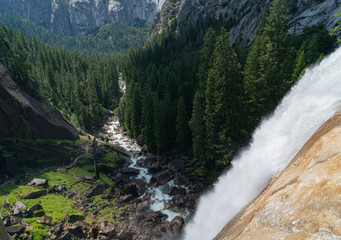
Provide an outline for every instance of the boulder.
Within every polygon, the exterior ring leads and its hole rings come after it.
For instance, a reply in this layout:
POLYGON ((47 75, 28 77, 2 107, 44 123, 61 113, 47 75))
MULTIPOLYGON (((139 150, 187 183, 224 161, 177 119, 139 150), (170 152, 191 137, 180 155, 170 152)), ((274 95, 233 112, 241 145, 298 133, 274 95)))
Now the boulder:
POLYGON ((174 199, 172 199, 174 203, 178 205, 182 205, 186 203, 186 199, 187 199, 185 195, 179 194, 176 195, 172 198, 174 199))
POLYGON ((34 199, 39 198, 43 196, 47 195, 47 190, 42 190, 40 191, 32 192, 27 195, 22 198, 24 199, 34 199))
POLYGON ((167 183, 167 182, 171 180, 171 176, 168 169, 166 169, 154 175, 154 177, 158 183, 158 184, 163 185, 167 183))
POLYGON ((115 226, 113 224, 105 222, 102 222, 100 225, 100 229, 102 233, 103 234, 107 236, 114 237, 115 233, 115 226))
POLYGON ((135 239, 132 237, 134 237, 133 233, 125 231, 126 232, 121 233, 121 235, 117 238, 120 240, 131 240, 135 239))
POLYGON ((82 177, 83 179, 84 180, 88 182, 95 182, 95 180, 94 176, 84 176, 82 177))
POLYGON ((124 195, 120 197, 119 202, 128 202, 136 198, 136 197, 131 194, 127 194, 129 195, 124 195))
POLYGON ((60 235, 63 231, 63 223, 59 223, 51 229, 51 232, 55 233, 55 235, 60 235))
POLYGON ((21 223, 22 219, 19 217, 12 216, 11 218, 10 216, 10 225, 15 225, 21 223))
POLYGON ((165 235, 167 231, 166 227, 161 224, 156 226, 152 229, 153 236, 157 237, 159 239, 164 235, 165 235))
POLYGON ((140 170, 130 167, 126 167, 128 168, 124 168, 120 171, 122 171, 122 174, 129 176, 135 176, 139 174, 140 172, 140 170))
POLYGON ((28 209, 26 211, 24 215, 26 216, 24 217, 33 217, 33 213, 39 210, 43 209, 41 205, 37 204, 35 204, 35 205, 28 209))
POLYGON ((168 225, 168 229, 171 234, 173 238, 177 238, 180 234, 185 224, 185 222, 183 218, 179 216, 176 216, 168 225))
POLYGON ((132 182, 133 183, 129 183, 124 186, 121 192, 121 196, 128 195, 132 195, 134 197, 138 197, 139 195, 138 191, 139 189, 138 185, 136 183, 132 182))
POLYGON ((76 225, 82 227, 82 229, 88 229, 89 227, 89 223, 82 221, 76 221, 74 225, 76 225))
POLYGON ((141 158, 142 159, 138 159, 136 162, 136 163, 139 167, 143 167, 144 165, 145 160, 141 158))
POLYGON ((24 209, 26 208, 26 205, 20 201, 19 201, 15 202, 15 203, 13 207, 13 211, 12 215, 15 216, 22 217, 24 209))
POLYGON ((72 236, 82 238, 84 234, 82 228, 78 225, 73 225, 75 226, 70 226, 68 227, 68 231, 72 236))
POLYGON ((42 217, 46 214, 45 213, 43 209, 39 209, 41 210, 38 210, 33 213, 33 217, 42 217))
POLYGON ((136 179, 135 182, 137 184, 138 188, 138 192, 139 196, 140 196, 144 195, 147 189, 147 183, 144 181, 140 179, 136 179))
POLYGON ((169 209, 173 206, 173 202, 172 201, 170 202, 166 202, 165 201, 163 210, 165 210, 169 209))
POLYGON ((22 225, 18 225, 14 226, 6 227, 6 231, 11 235, 23 233, 25 229, 26 228, 22 225))
POLYGON ((61 193, 67 191, 67 188, 64 186, 57 184, 53 186, 48 190, 48 193, 61 193))
POLYGON ((145 144, 144 146, 142 146, 139 154, 142 155, 146 155, 148 152, 148 148, 145 144))
POLYGON ((181 195, 185 195, 186 193, 186 189, 177 187, 172 187, 168 193, 169 195, 173 196, 181 194, 181 195))
POLYGON ((86 195, 88 198, 98 195, 105 193, 106 189, 108 189, 109 186, 106 183, 102 182, 98 184, 95 187, 90 190, 90 192, 86 195))
POLYGON ((93 225, 95 226, 91 227, 89 234, 89 236, 93 238, 93 239, 97 239, 97 238, 99 234, 99 229, 98 225, 93 225))
POLYGON ((49 216, 44 215, 39 221, 42 225, 43 224, 50 225, 52 221, 53 218, 49 216))
POLYGON ((69 215, 68 220, 69 223, 74 223, 78 221, 82 221, 86 218, 82 215, 78 215, 73 214, 69 215))
POLYGON ((163 168, 159 165, 155 166, 152 166, 148 168, 148 172, 151 174, 155 174, 161 171, 162 169, 163 168))
POLYGON ((38 178, 34 178, 29 184, 28 182, 28 186, 42 186, 46 184, 47 182, 47 180, 45 179, 38 178))
POLYGON ((145 145, 144 137, 141 135, 139 135, 137 139, 137 143, 141 148, 144 144, 145 145))
POLYGON ((63 234, 60 238, 59 240, 72 240, 72 234, 68 232, 68 233, 63 234))
POLYGON ((149 205, 148 201, 143 201, 145 202, 138 203, 137 206, 137 211, 143 212, 143 211, 147 210, 149 205))
POLYGON ((182 169, 184 169, 182 164, 181 162, 177 160, 174 160, 169 163, 168 164, 168 168, 175 172, 180 172, 184 170, 182 169))
POLYGON ((160 164, 157 158, 158 157, 153 156, 152 157, 148 157, 144 159, 144 166, 149 169, 150 168, 155 166, 159 166, 160 164))
MULTIPOLYGON (((2 220, 5 227, 7 227, 11 225, 10 217, 8 215, 7 217, 3 217, 2 220)), ((1 217, 0 219, 1 221, 1 217)))
POLYGON ((30 211, 34 212, 38 210, 43 209, 41 205, 39 204, 35 204, 35 205, 28 209, 28 211, 30 211))

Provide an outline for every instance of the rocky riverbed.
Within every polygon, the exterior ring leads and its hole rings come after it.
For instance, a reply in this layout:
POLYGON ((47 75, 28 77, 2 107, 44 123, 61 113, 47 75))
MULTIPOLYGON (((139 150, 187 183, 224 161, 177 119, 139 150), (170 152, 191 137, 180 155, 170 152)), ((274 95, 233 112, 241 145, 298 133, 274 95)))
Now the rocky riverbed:
POLYGON ((205 180, 191 175, 192 161, 181 161, 177 158, 166 156, 155 156, 149 152, 141 137, 136 140, 129 137, 128 133, 122 131, 115 117, 109 117, 108 121, 97 134, 108 139, 110 143, 99 141, 96 151, 100 175, 99 180, 95 178, 93 162, 94 152, 86 136, 77 142, 65 141, 51 141, 38 140, 34 143, 16 140, 16 145, 21 146, 20 151, 13 147, 13 140, 2 141, 2 148, 14 159, 29 159, 30 164, 38 169, 25 168, 21 169, 22 174, 14 176, 13 179, 0 187, 0 214, 6 230, 14 239, 102 239, 138 240, 157 239, 175 239, 179 237, 184 226, 196 207, 196 201, 207 186, 205 180), (56 167, 44 163, 50 163, 59 155, 60 165, 56 167), (49 153, 38 149, 37 146, 44 146, 44 149, 60 149, 49 153), (62 152, 70 151, 71 144, 74 148, 71 154, 63 156, 62 152))
POLYGON ((173 239, 179 237, 182 229, 188 219, 194 211, 199 194, 207 187, 205 180, 194 176, 190 176, 182 162, 171 157, 160 156, 156 156, 150 153, 145 145, 142 136, 135 140, 129 137, 128 133, 123 132, 116 117, 111 117, 103 127, 104 138, 108 138, 110 142, 118 146, 128 154, 125 164, 120 168, 116 169, 113 179, 116 182, 114 192, 119 198, 119 202, 126 206, 123 216, 118 216, 122 223, 119 227, 118 232, 131 237, 124 239, 173 239))

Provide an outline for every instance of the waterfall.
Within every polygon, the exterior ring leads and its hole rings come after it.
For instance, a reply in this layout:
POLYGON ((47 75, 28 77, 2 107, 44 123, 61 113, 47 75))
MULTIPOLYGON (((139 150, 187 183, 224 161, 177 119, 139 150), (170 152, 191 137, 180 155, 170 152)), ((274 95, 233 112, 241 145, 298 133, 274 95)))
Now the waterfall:
POLYGON ((327 120, 335 114, 341 107, 341 47, 333 53, 327 57, 318 65, 308 70, 300 80, 284 98, 273 114, 262 122, 253 134, 253 138, 248 148, 243 151, 233 160, 231 169, 220 177, 210 192, 201 197, 196 213, 184 232, 184 240, 211 240, 216 236, 226 223, 246 206, 266 187, 272 177, 282 171, 316 130, 327 120))

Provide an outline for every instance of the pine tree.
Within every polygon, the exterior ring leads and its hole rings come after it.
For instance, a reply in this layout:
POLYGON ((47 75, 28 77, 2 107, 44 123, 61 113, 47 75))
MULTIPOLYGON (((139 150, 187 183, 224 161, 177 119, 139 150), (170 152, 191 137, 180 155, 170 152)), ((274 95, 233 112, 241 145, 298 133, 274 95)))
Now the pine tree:
POLYGON ((132 98, 132 105, 131 122, 131 126, 133 135, 136 139, 141 133, 141 126, 140 128, 142 111, 141 100, 141 96, 140 89, 137 85, 136 87, 135 85, 132 98))
POLYGON ((297 59, 297 62, 294 71, 292 75, 292 83, 298 82, 296 81, 304 74, 305 70, 307 67, 305 60, 305 55, 303 50, 299 55, 297 59))
POLYGON ((208 76, 208 72, 211 67, 211 59, 214 49, 215 45, 216 35, 215 31, 211 28, 209 28, 206 33, 205 35, 203 44, 199 54, 199 60, 200 62, 197 76, 199 81, 199 85, 200 89, 204 90, 206 87, 206 81, 208 76))
POLYGON ((126 96, 124 116, 125 117, 124 126, 125 129, 131 132, 132 128, 131 122, 132 116, 132 99, 135 85, 133 81, 131 81, 127 87, 126 94, 126 96))
POLYGON ((167 138, 167 146, 168 148, 174 145, 175 145, 176 139, 176 132, 175 125, 176 127, 177 107, 176 102, 173 102, 169 93, 166 90, 164 97, 160 102, 160 106, 163 111, 164 115, 165 122, 165 126, 167 138))
POLYGON ((155 133, 154 124, 155 126, 154 114, 153 101, 152 94, 148 93, 145 98, 143 106, 143 126, 144 126, 143 130, 143 134, 144 138, 149 150, 152 152, 156 152, 156 145, 154 131, 155 133))
POLYGON ((206 141, 205 143, 206 136, 206 132, 204 116, 204 99, 203 94, 199 91, 197 91, 194 98, 192 116, 191 121, 190 119, 189 124, 192 134, 193 150, 193 154, 195 158, 197 158, 200 163, 205 164, 206 158, 205 152, 206 146, 206 141))
POLYGON ((184 98, 181 96, 178 101, 177 111, 176 130, 177 134, 176 141, 178 146, 181 150, 185 150, 188 146, 190 142, 190 130, 188 124, 189 119, 185 103, 184 98))
POLYGON ((260 28, 257 32, 257 36, 252 45, 251 50, 248 56, 244 70, 245 93, 249 96, 248 104, 250 107, 251 114, 250 125, 253 126, 259 122, 261 116, 272 111, 287 90, 286 85, 291 79, 291 69, 287 64, 290 60, 286 59, 292 55, 288 54, 289 50, 288 45, 288 37, 289 35, 286 27, 286 23, 288 19, 288 10, 284 0, 274 0, 267 15, 262 18, 262 22, 260 28))
POLYGON ((90 70, 87 77, 88 85, 88 92, 89 112, 89 119, 83 119, 87 121, 88 121, 90 126, 96 126, 100 121, 102 117, 100 104, 99 103, 99 98, 96 89, 98 89, 97 82, 94 76, 94 73, 90 70))
POLYGON ((162 108, 160 107, 159 98, 157 94, 155 94, 154 99, 154 110, 155 130, 155 135, 156 143, 157 153, 163 153, 166 151, 167 143, 167 130, 165 126, 165 122, 166 120, 164 117, 164 112, 162 108))
MULTIPOLYGON (((284 82, 288 79, 283 79, 284 71, 287 69, 283 69, 283 63, 285 62, 285 58, 287 54, 287 42, 289 34, 287 30, 286 24, 289 18, 288 13, 288 9, 286 4, 286 0, 274 0, 270 8, 270 15, 267 17, 263 35, 264 40, 266 43, 266 59, 268 60, 266 69, 265 74, 265 78, 267 82, 271 83, 272 86, 274 86, 274 96, 278 102, 284 94, 284 82)), ((275 105, 278 103, 276 101, 275 105)))
POLYGON ((206 122, 208 153, 207 155, 215 166, 219 159, 218 165, 223 165, 229 160, 231 148, 231 145, 234 139, 238 138, 239 133, 238 122, 240 114, 240 110, 239 106, 240 102, 240 96, 242 93, 242 82, 241 67, 235 53, 230 45, 229 35, 223 27, 220 34, 220 35, 217 39, 214 52, 212 58, 213 60, 212 67, 209 72, 206 93, 206 108, 205 112, 206 116, 206 122))

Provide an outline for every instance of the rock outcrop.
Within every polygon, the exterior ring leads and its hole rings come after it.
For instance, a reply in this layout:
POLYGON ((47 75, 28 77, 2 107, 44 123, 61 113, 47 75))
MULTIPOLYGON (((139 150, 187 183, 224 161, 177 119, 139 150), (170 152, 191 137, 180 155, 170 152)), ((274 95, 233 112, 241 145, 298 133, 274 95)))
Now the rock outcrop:
POLYGON ((166 0, 81 0, 47 0, 43 1, 39 0, 0 0, 0 8, 1 10, 13 12, 44 26, 57 34, 66 35, 74 35, 72 34, 84 35, 95 28, 107 23, 116 22, 131 23, 138 19, 150 22, 153 20, 154 16, 162 7, 166 0))
POLYGON ((326 122, 310 139, 303 147, 292 161, 280 175, 272 179, 268 187, 240 214, 230 221, 214 240, 242 239, 337 239, 341 238, 341 226, 340 222, 341 210, 341 136, 341 112, 326 122))
POLYGON ((67 139, 74 140, 78 138, 78 133, 75 127, 67 120, 63 116, 60 112, 43 99, 36 99, 30 96, 13 81, 9 73, 2 63, 0 63, 0 135, 4 138, 8 137, 31 138, 58 139, 67 139))
POLYGON ((4 226, 2 220, 0 220, 0 239, 3 240, 11 240, 11 239, 4 226))
MULTIPOLYGON (((269 8, 273 0, 222 0, 218 1, 214 0, 168 0, 163 9, 158 15, 153 27, 155 32, 160 32, 164 27, 164 22, 168 19, 173 19, 177 18, 177 22, 178 26, 187 26, 191 23, 195 23, 200 18, 204 19, 209 16, 218 19, 222 19, 230 23, 232 27, 230 31, 230 36, 232 41, 247 44, 253 39, 263 12, 269 8)), ((312 0, 296 1, 298 0, 289 0, 287 2, 291 17, 288 24, 289 32, 295 34, 302 33, 303 29, 320 23, 324 23, 328 29, 332 29, 340 18, 335 18, 334 15, 338 10, 341 3, 341 0, 328 0, 324 1, 312 0)))

